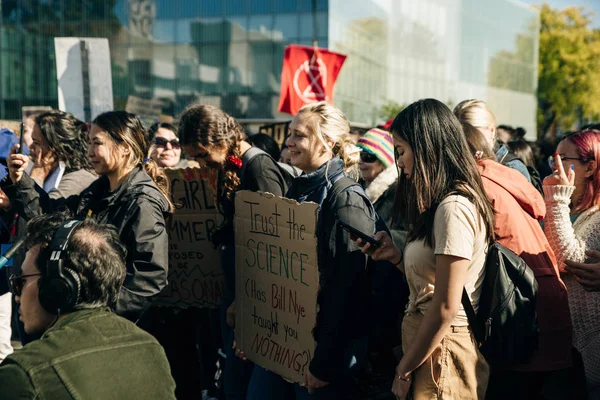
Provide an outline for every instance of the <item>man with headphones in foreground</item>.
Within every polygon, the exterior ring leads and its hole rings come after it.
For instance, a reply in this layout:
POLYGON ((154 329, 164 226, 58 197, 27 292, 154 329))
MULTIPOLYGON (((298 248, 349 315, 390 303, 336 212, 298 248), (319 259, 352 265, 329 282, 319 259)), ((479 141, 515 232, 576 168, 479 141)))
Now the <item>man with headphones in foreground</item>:
POLYGON ((20 305, 19 316, 27 333, 43 333, 42 337, 7 357, 0 367, 0 399, 128 399, 174 399, 175 384, 171 376, 169 365, 163 349, 153 337, 125 319, 114 314, 109 307, 115 306, 125 275, 125 247, 120 243, 118 233, 112 226, 99 224, 90 219, 84 221, 70 220, 68 214, 57 213, 33 218, 28 225, 27 244, 29 248, 22 266, 22 275, 11 277, 11 284, 16 300, 20 305))

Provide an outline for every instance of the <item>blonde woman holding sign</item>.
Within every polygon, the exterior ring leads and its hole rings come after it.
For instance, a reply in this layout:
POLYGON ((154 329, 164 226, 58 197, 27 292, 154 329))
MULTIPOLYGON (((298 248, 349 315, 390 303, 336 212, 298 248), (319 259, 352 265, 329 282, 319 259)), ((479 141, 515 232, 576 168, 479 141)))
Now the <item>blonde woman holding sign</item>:
POLYGON ((358 177, 359 150, 352 144, 349 134, 349 122, 339 109, 324 102, 305 105, 291 122, 286 143, 292 165, 301 169, 304 173, 295 179, 287 196, 300 202, 312 201, 321 205, 317 229, 320 290, 317 299, 319 306, 314 336, 317 343, 313 358, 306 370, 303 383, 299 385, 289 384, 279 376, 258 366, 254 370, 248 391, 247 400, 305 399, 346 399, 351 397, 350 367, 356 362, 355 345, 366 336, 368 299, 370 291, 366 274, 366 257, 350 240, 338 222, 339 220, 367 234, 374 234, 376 215, 371 203, 361 187, 347 177, 358 177))

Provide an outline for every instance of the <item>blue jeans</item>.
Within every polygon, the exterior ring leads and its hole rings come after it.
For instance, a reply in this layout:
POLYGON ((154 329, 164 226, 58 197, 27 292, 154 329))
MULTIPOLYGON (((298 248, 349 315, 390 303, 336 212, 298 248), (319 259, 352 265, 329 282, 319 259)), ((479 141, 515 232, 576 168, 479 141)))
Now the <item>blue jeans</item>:
POLYGON ((255 366, 250 383, 246 400, 321 400, 347 400, 352 398, 352 383, 350 379, 340 381, 331 383, 321 389, 316 389, 312 395, 309 394, 307 388, 286 381, 278 375, 259 366, 255 366))

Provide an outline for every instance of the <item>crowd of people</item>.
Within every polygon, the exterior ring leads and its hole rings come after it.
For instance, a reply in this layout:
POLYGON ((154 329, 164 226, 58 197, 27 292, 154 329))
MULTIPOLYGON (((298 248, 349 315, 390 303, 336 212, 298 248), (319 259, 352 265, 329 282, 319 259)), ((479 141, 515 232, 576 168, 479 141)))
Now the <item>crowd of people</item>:
POLYGON ((89 125, 66 112, 54 110, 37 115, 21 150, 15 135, 5 131, 10 144, 3 155, 8 172, 0 183, 1 240, 23 247, 13 256, 13 267, 0 268, 0 399, 81 398, 276 400, 281 399, 600 399, 600 174, 600 126, 589 126, 562 136, 548 155, 548 146, 526 142, 524 129, 498 125, 493 112, 483 100, 465 100, 452 110, 436 99, 424 99, 407 106, 388 124, 355 134, 343 112, 325 101, 306 105, 293 117, 283 149, 268 134, 247 135, 235 118, 215 106, 191 103, 178 118, 177 124, 157 123, 146 129, 137 116, 120 110, 100 114, 89 125), (236 306, 235 197, 239 190, 260 191, 318 205, 317 256, 320 283, 314 339, 317 345, 302 382, 293 383, 249 360, 234 340, 236 306), (220 256, 225 288, 219 310, 165 308, 153 303, 167 284, 169 257, 168 220, 174 209, 165 168, 203 167, 217 172, 217 208, 224 220, 212 237, 220 256), (488 248, 497 242, 521 257, 536 278, 537 344, 526 361, 509 365, 493 365, 482 353, 463 302, 467 299, 476 313, 484 291, 488 248), (341 222, 373 237, 376 245, 346 232, 341 222), (11 332, 16 331, 23 348, 12 351, 11 332))

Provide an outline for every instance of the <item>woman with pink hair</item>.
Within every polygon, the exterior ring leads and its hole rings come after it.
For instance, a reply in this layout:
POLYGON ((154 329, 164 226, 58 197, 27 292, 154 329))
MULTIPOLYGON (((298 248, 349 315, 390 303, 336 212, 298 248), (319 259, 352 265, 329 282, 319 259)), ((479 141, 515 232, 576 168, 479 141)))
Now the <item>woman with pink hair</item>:
POLYGON ((565 260, 580 262, 586 261, 586 251, 600 250, 600 170, 597 163, 600 158, 600 130, 584 130, 567 136, 559 143, 551 165, 553 173, 544 180, 543 187, 547 211, 544 229, 550 245, 556 256, 566 286, 573 325, 573 342, 576 349, 581 353, 585 369, 589 399, 600 399, 600 293, 587 291, 579 282, 579 278, 565 270, 565 260))

